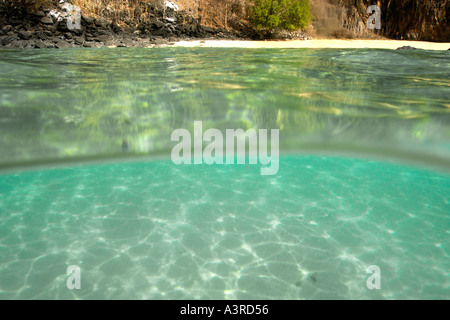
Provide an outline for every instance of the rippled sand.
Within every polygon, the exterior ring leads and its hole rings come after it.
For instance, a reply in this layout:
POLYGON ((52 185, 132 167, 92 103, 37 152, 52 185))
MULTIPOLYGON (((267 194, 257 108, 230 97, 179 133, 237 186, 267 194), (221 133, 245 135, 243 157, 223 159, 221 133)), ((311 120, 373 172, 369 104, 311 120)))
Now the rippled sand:
POLYGON ((384 163, 337 158, 311 157, 281 157, 280 172, 275 176, 261 176, 259 165, 177 166, 167 161, 73 167, 0 176, 0 299, 315 299, 448 299, 449 252, 448 247, 449 224, 448 207, 450 185, 447 175, 384 163), (81 269, 81 290, 69 290, 66 286, 66 270, 72 264, 81 269), (382 290, 368 290, 366 283, 369 275, 366 269, 372 265, 380 266, 382 290))
POLYGON ((421 49, 434 50, 448 50, 450 47, 450 43, 442 43, 419 41, 378 40, 320 40, 315 40, 270 41, 240 41, 228 40, 186 41, 182 41, 175 43, 175 46, 188 47, 219 47, 250 48, 366 48, 389 49, 396 49, 403 46, 409 46, 421 49))

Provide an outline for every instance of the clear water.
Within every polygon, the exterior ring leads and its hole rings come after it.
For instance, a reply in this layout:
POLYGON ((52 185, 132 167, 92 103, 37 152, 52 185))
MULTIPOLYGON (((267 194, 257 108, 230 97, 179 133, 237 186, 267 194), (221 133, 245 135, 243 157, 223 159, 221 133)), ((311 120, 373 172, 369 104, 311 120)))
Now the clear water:
POLYGON ((0 177, 0 299, 415 299, 450 299, 449 263, 450 201, 449 56, 447 52, 400 52, 385 50, 273 50, 156 48, 152 49, 0 51, 0 169, 4 169, 0 177), (259 165, 206 165, 176 166, 169 161, 171 132, 177 128, 191 129, 194 120, 202 120, 206 128, 280 129, 280 169, 276 176, 261 176, 259 165), (81 270, 81 290, 68 290, 66 268, 77 264, 81 270), (369 290, 366 285, 369 265, 381 267, 381 290, 369 290), (123 139, 129 142, 130 151, 122 152, 123 139))

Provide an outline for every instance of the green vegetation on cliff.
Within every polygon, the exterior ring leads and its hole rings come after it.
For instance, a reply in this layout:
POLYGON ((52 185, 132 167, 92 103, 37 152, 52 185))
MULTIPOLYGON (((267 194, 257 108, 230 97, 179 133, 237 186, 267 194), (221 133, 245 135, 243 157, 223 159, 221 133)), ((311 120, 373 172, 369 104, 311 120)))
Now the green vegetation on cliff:
POLYGON ((311 18, 309 2, 308 0, 250 0, 255 4, 249 8, 249 15, 250 19, 257 28, 282 29, 293 31, 300 28, 305 28, 308 24, 311 18))

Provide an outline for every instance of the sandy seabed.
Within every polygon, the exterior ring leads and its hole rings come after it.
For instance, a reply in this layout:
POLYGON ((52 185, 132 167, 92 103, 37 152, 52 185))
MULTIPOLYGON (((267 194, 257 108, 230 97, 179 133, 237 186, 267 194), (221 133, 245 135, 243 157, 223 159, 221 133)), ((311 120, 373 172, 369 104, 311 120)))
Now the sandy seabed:
POLYGON ((338 48, 359 48, 394 49, 404 46, 409 46, 420 49, 433 50, 448 50, 450 47, 450 42, 443 43, 419 41, 391 40, 343 40, 315 39, 313 40, 301 40, 279 41, 250 41, 228 40, 215 40, 193 41, 180 41, 175 43, 174 46, 181 47, 195 47, 218 48, 338 48))

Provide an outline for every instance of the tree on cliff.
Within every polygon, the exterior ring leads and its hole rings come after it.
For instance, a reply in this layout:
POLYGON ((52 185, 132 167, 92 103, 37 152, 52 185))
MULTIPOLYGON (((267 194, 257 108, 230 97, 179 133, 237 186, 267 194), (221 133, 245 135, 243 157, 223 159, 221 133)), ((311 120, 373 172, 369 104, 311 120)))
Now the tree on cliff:
POLYGON ((249 0, 254 4, 249 7, 249 16, 251 21, 257 28, 276 29, 283 29, 292 31, 301 28, 305 28, 311 19, 309 0, 249 0))

